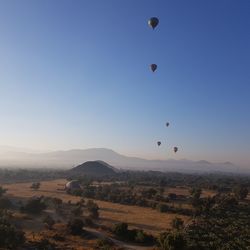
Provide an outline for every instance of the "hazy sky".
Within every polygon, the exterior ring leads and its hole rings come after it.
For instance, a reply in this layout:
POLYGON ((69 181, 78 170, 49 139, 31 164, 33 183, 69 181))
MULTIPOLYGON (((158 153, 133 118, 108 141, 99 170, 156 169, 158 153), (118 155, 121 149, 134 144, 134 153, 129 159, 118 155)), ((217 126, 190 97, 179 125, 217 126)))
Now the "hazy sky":
POLYGON ((150 1, 146 0, 38 0, 0 0, 0 144, 39 149, 63 149, 97 147, 107 147, 124 154, 152 158, 186 158, 195 160, 204 159, 212 161, 232 161, 236 163, 250 164, 250 0, 211 0, 207 1, 193 0, 150 1), (147 19, 152 16, 158 16, 160 20, 159 27, 154 31, 147 26, 147 19), (158 63, 158 71, 154 74, 148 69, 151 63, 158 63), (180 150, 176 156, 172 151, 172 146, 179 146, 180 150), (162 147, 157 149, 156 140, 162 140, 162 147), (165 127, 165 121, 170 121, 170 128, 165 127))

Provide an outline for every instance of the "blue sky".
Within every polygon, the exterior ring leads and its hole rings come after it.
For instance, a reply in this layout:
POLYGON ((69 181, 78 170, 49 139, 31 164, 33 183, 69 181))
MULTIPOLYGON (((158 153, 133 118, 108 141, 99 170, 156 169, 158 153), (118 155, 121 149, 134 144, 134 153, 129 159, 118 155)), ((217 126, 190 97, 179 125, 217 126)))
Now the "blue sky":
POLYGON ((0 4, 0 110, 1 117, 0 130, 1 144, 45 150, 97 147, 107 147, 124 154, 149 158, 204 159, 212 161, 232 161, 239 164, 250 165, 250 134, 249 130, 250 118, 250 1, 212 0, 208 1, 190 0, 175 1, 95 0, 51 0, 36 1, 30 0, 2 0, 0 4), (151 30, 147 25, 147 20, 152 16, 158 16, 161 22, 155 31, 151 30), (150 63, 158 63, 158 70, 154 74, 149 71, 150 63), (179 146, 180 150, 176 156, 172 151, 172 146, 179 146), (157 149, 156 140, 162 140, 162 147, 157 149), (165 127, 165 121, 170 121, 170 128, 165 127))

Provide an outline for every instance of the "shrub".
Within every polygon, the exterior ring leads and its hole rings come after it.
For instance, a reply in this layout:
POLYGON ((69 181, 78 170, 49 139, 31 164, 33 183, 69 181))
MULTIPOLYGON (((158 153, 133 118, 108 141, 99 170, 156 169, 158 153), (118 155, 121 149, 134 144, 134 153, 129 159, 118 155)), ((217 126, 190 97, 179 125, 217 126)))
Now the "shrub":
POLYGON ((155 243, 155 239, 152 235, 148 234, 141 230, 136 230, 136 234, 134 238, 134 241, 140 243, 144 243, 151 244, 155 243))
POLYGON ((87 226, 92 226, 93 224, 93 223, 92 219, 87 217, 88 218, 84 218, 84 224, 87 226))
POLYGON ((135 237, 135 241, 140 243, 144 243, 146 240, 146 234, 141 230, 137 230, 135 237))
POLYGON ((60 207, 61 206, 63 202, 62 199, 54 197, 52 200, 53 203, 56 209, 60 207))
POLYGON ((67 227, 69 230, 71 234, 76 235, 81 235, 83 232, 83 228, 84 224, 82 220, 80 219, 72 219, 74 220, 70 220, 67 225, 67 227))
POLYGON ((127 238, 128 234, 128 224, 126 223, 119 223, 115 225, 113 231, 113 232, 117 237, 122 238, 127 238))
POLYGON ((89 200, 86 205, 87 208, 90 214, 90 217, 94 219, 100 218, 99 217, 99 209, 98 205, 91 200, 89 200))
POLYGON ((158 239, 158 242, 160 250, 183 250, 187 249, 187 244, 185 238, 183 234, 179 232, 173 232, 175 231, 168 233, 162 233, 158 239))
POLYGON ((0 197, 3 196, 4 193, 6 193, 7 189, 4 189, 1 185, 0 187, 0 197))
POLYGON ((43 250, 54 250, 56 249, 54 244, 52 243, 47 239, 42 239, 36 244, 36 248, 34 249, 43 250))
POLYGON ((159 204, 158 204, 156 208, 158 208, 156 209, 163 213, 164 212, 168 212, 170 209, 168 205, 161 203, 159 204))
POLYGON ((35 183, 31 183, 33 184, 29 187, 34 190, 38 190, 39 189, 41 184, 39 183, 41 182, 33 182, 35 183))
POLYGON ((233 191, 235 195, 237 198, 242 200, 246 198, 248 194, 248 188, 243 186, 238 186, 234 188, 233 191))
POLYGON ((51 230, 52 229, 54 224, 55 224, 55 220, 49 215, 48 215, 44 218, 43 222, 49 227, 47 228, 51 230))
POLYGON ((83 212, 82 208, 79 206, 71 210, 71 213, 75 216, 81 216, 83 212))
POLYGON ((25 241, 24 232, 21 231, 16 229, 13 225, 10 224, 8 220, 4 218, 0 218, 0 247, 6 249, 17 249, 18 246, 22 245, 25 241))
POLYGON ((172 220, 171 225, 173 226, 171 227, 178 230, 182 228, 183 228, 184 221, 180 218, 176 217, 172 220))
POLYGON ((0 209, 10 209, 13 205, 11 201, 7 198, 5 197, 1 197, 0 200, 0 209))
POLYGON ((29 200, 28 201, 26 205, 22 207, 21 206, 21 211, 27 212, 33 214, 39 214, 44 210, 46 209, 46 206, 41 197, 37 198, 32 198, 29 200))
POLYGON ((106 238, 102 239, 99 239, 96 244, 96 248, 98 249, 105 250, 110 250, 114 244, 110 239, 106 238))

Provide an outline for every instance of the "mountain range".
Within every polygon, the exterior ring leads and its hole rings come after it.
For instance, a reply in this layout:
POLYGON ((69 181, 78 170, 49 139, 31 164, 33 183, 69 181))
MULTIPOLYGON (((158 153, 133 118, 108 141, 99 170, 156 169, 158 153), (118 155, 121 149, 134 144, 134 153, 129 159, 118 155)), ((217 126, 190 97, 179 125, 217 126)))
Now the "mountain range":
POLYGON ((102 148, 81 149, 77 149, 62 151, 43 152, 43 153, 8 147, 0 147, 0 167, 35 167, 44 168, 42 167, 51 168, 61 168, 68 169, 88 161, 95 161, 97 160, 104 161, 113 166, 120 169, 141 170, 171 171, 188 172, 239 172, 242 170, 230 162, 218 163, 214 163, 203 160, 199 161, 193 161, 184 159, 180 160, 171 159, 165 160, 150 160, 134 157, 125 156, 110 149, 102 148))

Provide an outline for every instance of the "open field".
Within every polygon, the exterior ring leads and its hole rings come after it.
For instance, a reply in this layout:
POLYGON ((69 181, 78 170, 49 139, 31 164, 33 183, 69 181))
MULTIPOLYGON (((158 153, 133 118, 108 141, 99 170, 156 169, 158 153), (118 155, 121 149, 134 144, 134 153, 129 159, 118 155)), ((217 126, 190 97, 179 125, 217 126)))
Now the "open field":
MULTIPOLYGON (((171 213, 161 213, 154 209, 135 206, 122 205, 109 202, 94 200, 100 208, 100 224, 110 227, 115 223, 122 222, 126 222, 132 227, 142 229, 155 235, 164 230, 171 227, 170 223, 176 215, 171 213)), ((41 182, 41 187, 39 190, 35 191, 30 188, 31 183, 23 183, 3 185, 5 186, 3 187, 8 189, 7 194, 10 198, 22 200, 28 198, 35 196, 42 196, 56 197, 61 199, 65 202, 71 200, 72 204, 80 200, 80 197, 73 196, 68 194, 62 190, 67 180, 61 179, 57 180, 41 182)), ((177 216, 180 217, 186 222, 191 218, 187 216, 179 215, 177 216)))

